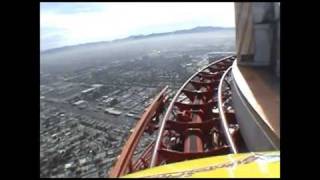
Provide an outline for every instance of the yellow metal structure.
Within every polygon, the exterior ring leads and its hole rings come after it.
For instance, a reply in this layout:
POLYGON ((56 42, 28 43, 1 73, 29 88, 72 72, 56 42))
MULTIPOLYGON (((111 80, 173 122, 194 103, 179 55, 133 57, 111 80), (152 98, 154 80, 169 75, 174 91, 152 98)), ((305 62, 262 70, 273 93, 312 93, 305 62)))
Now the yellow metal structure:
POLYGON ((232 154, 192 160, 185 161, 156 167, 144 170, 121 177, 124 178, 280 178, 280 151, 274 151, 270 152, 255 152, 239 154, 232 154))

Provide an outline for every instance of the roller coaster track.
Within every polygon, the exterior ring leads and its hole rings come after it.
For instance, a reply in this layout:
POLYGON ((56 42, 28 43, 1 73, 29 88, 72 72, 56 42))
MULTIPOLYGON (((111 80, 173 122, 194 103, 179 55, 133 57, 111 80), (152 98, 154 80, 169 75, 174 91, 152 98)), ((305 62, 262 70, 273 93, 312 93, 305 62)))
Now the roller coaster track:
POLYGON ((169 104, 168 98, 166 95, 167 86, 163 89, 146 110, 138 122, 111 171, 110 170, 109 177, 118 177, 144 169, 170 163, 204 157, 234 153, 243 152, 247 150, 241 136, 231 102, 231 93, 228 81, 230 81, 229 71, 236 56, 229 56, 222 59, 215 61, 197 72, 188 79, 177 92, 169 104), (133 162, 132 158, 134 150, 142 138, 144 132, 151 134, 157 131, 158 134, 156 140, 149 144, 139 158, 133 162))

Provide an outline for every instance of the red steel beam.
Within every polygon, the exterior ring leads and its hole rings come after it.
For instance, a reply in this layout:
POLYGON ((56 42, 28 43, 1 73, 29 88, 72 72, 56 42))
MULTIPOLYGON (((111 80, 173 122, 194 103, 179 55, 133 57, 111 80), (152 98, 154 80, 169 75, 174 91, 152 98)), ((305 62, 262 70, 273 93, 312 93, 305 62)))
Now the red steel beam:
POLYGON ((128 169, 128 168, 132 167, 132 163, 131 162, 134 151, 136 148, 148 124, 154 116, 159 110, 159 107, 163 106, 163 102, 166 98, 164 94, 168 87, 167 85, 158 95, 154 100, 150 106, 146 109, 144 113, 140 119, 137 123, 132 133, 124 146, 122 151, 120 155, 119 155, 116 163, 109 173, 109 177, 113 178, 122 176, 123 175, 127 173, 128 169))
POLYGON ((189 128, 196 129, 200 129, 205 132, 209 131, 213 126, 218 126, 219 121, 216 118, 215 120, 211 119, 213 120, 208 120, 198 123, 200 122, 182 122, 170 120, 168 120, 166 125, 166 129, 171 129, 176 131, 177 132, 182 133, 188 129, 189 128))
POLYGON ((152 151, 154 147, 155 141, 153 141, 153 142, 149 144, 142 154, 141 157, 137 159, 134 163, 133 168, 134 170, 138 170, 142 169, 142 165, 143 167, 144 168, 149 166, 148 161, 150 160, 152 153, 152 151))
POLYGON ((227 146, 221 146, 223 147, 213 148, 208 151, 204 152, 182 152, 171 150, 166 149, 162 149, 162 148, 158 150, 159 152, 159 154, 162 158, 167 159, 167 163, 182 161, 184 160, 198 158, 216 155, 220 155, 227 154, 230 152, 230 148, 227 146))
MULTIPOLYGON (((203 152, 204 148, 203 150, 202 132, 200 128, 193 128, 189 127, 185 132, 186 132, 184 144, 184 151, 185 153, 194 152, 203 152), (200 132, 198 133, 193 133, 195 132, 200 132)), ((201 117, 198 113, 192 113, 191 116, 192 122, 197 123, 202 123, 203 119, 201 117)), ((204 101, 199 97, 199 93, 193 92, 194 98, 193 103, 196 104, 204 104, 204 101)), ((208 96, 210 95, 208 94, 204 94, 208 96)), ((203 108, 199 109, 202 110, 203 110, 203 108)))

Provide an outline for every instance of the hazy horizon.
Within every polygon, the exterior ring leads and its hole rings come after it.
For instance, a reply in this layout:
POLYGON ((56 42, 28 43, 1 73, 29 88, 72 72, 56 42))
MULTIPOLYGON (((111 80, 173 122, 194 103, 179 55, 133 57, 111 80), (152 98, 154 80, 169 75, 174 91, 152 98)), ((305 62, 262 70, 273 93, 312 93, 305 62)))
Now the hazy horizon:
MULTIPOLYGON (((74 44, 70 45, 61 46, 53 48, 41 50, 41 52, 44 52, 56 49, 62 48, 75 46, 79 46, 89 44, 99 43, 108 42, 113 42, 113 41, 125 39, 133 36, 147 36, 153 34, 168 33, 176 31, 185 30, 190 30, 188 29, 179 29, 177 30, 176 30, 168 32, 167 31, 165 32, 152 33, 144 34, 135 34, 122 38, 118 38, 105 41, 94 41, 86 42, 78 44, 74 44)), ((233 27, 227 27, 215 26, 218 28, 235 28, 233 27)), ((201 27, 214 27, 212 26, 196 26, 198 27, 194 27, 194 28, 201 27)), ((193 28, 189 28, 192 29, 193 29, 193 28)))
POLYGON ((52 49, 89 43, 107 41, 111 41, 137 35, 146 35, 154 33, 162 33, 194 28, 200 26, 225 27, 235 27, 234 12, 234 8, 233 3, 141 3, 60 3, 50 2, 48 3, 40 3, 40 48, 41 52, 52 49))

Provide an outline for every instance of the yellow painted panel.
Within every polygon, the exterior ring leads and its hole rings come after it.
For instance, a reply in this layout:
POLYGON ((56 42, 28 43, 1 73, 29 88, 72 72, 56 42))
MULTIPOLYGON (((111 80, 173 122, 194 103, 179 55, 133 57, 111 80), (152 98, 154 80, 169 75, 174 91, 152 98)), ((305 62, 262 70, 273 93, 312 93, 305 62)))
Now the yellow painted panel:
POLYGON ((145 178, 149 177, 151 178, 155 177, 162 178, 177 178, 181 177, 186 178, 243 178, 247 177, 252 178, 280 178, 280 151, 275 151, 273 152, 255 152, 240 154, 234 154, 204 158, 180 162, 156 167, 144 170, 121 177, 124 178, 139 178, 137 177, 145 178))

